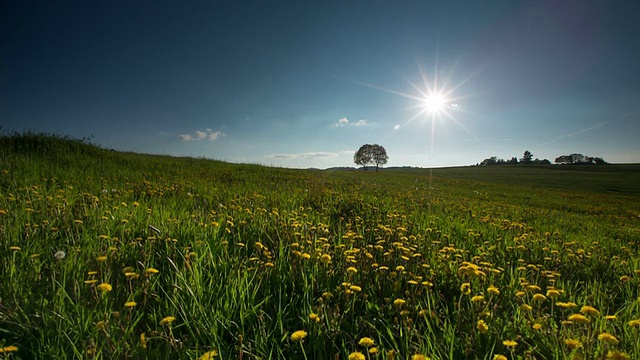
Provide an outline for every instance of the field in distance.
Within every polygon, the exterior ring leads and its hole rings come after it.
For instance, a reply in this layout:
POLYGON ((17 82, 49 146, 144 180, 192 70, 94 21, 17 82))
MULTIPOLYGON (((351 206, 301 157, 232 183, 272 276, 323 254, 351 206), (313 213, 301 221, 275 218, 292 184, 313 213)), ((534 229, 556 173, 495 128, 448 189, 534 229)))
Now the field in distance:
POLYGON ((210 160, 115 152, 62 136, 27 133, 0 136, 0 353, 18 358, 68 358, 377 359, 491 359, 640 358, 640 206, 639 165, 476 167, 436 169, 387 169, 379 172, 298 170, 231 164, 210 160))

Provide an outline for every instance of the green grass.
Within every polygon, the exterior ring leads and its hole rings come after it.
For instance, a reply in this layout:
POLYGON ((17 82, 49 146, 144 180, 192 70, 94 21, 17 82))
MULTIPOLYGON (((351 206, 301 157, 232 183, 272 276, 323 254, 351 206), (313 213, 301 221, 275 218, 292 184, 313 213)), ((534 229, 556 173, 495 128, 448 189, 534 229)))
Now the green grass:
POLYGON ((230 164, 211 160, 123 153, 92 146, 89 141, 29 132, 0 137, 0 345, 13 358, 196 358, 214 349, 222 359, 345 359, 357 350, 370 359, 408 358, 419 353, 434 359, 491 359, 499 353, 511 358, 565 359, 575 355, 596 360, 616 351, 640 359, 639 328, 633 320, 640 319, 640 199, 637 187, 640 168, 634 165, 575 167, 554 166, 463 168, 425 170, 409 169, 379 172, 296 170, 230 164), (587 305, 596 308, 597 314, 583 308, 588 323, 567 323, 568 317, 587 305), (379 354, 369 354, 360 339, 371 338, 379 354), (297 342, 290 335, 303 329, 308 335, 297 342), (617 344, 607 343, 603 331, 616 337, 617 344), (564 342, 572 338, 581 344, 574 350, 564 342), (505 346, 503 340, 516 340, 516 347, 505 346), (53 256, 60 250, 66 254, 61 260, 53 256), (479 319, 489 327, 480 332, 479 319))

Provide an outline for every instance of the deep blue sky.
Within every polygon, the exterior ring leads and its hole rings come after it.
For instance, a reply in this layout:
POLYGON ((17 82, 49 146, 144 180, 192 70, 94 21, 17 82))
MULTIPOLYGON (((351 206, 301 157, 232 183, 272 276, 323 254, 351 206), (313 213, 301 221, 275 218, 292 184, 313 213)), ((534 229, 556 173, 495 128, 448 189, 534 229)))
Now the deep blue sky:
POLYGON ((494 155, 502 158, 521 157, 525 149, 542 159, 577 152, 615 162, 640 162, 640 7, 635 2, 545 1, 226 1, 124 1, 6 1, 0 4, 0 123, 5 131, 31 129, 83 137, 93 134, 100 145, 126 151, 209 157, 229 161, 304 168, 353 165, 353 153, 363 143, 377 143, 388 149, 389 165, 434 166, 474 164, 494 155), (419 90, 433 85, 437 75, 438 87, 450 90, 447 113, 418 115, 423 109, 419 90))

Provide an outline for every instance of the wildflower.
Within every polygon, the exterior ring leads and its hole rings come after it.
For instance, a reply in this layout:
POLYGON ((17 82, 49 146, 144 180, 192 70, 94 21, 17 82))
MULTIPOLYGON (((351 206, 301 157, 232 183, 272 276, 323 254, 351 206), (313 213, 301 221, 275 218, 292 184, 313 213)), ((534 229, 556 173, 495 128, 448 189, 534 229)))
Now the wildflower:
POLYGON ((582 307, 580 311, 582 314, 589 315, 595 315, 600 314, 600 311, 591 306, 586 305, 582 307))
POLYGON ((320 322, 320 318, 319 318, 318 314, 314 313, 310 313, 309 316, 310 320, 316 322, 320 322))
POLYGON ((175 317, 171 316, 167 316, 161 320, 159 324, 162 325, 170 325, 174 320, 175 322, 175 317))
POLYGON ((401 299, 397 298, 399 299, 394 300, 394 306, 398 307, 402 307, 406 302, 405 300, 401 299))
POLYGON ((331 256, 327 254, 323 254, 320 258, 320 259, 323 263, 327 264, 331 263, 331 256))
POLYGON ((497 295, 496 296, 500 294, 500 292, 498 288, 492 285, 489 288, 488 286, 487 292, 493 295, 497 295))
POLYGON ((630 359, 630 357, 624 353, 617 351, 613 351, 611 350, 607 353, 606 358, 606 359, 619 360, 626 360, 630 359))
POLYGON ((584 323, 590 323, 590 320, 584 316, 580 314, 573 314, 569 316, 568 319, 569 320, 573 322, 584 323))
POLYGON ((611 345, 615 345, 619 343, 619 340, 614 336, 608 333, 604 332, 603 332, 597 336, 599 340, 611 345))
POLYGON ((370 347, 368 351, 369 353, 374 355, 378 353, 379 351, 380 350, 376 347, 370 347))
POLYGON ((632 320, 627 323, 629 325, 627 326, 633 327, 640 328, 640 319, 634 319, 636 320, 632 320))
POLYGON ((505 356, 500 354, 496 354, 495 356, 494 354, 493 360, 507 360, 509 359, 505 356))
POLYGON ((14 346, 15 345, 11 345, 9 346, 8 346, 0 348, 0 354, 12 352, 18 351, 18 347, 14 346))
POLYGON ((375 344, 374 340, 368 337, 364 337, 359 340, 358 344, 362 346, 369 347, 373 346, 375 344))
POLYGON ((10 246, 9 250, 10 249, 12 251, 16 251, 16 252, 21 250, 21 247, 17 246, 10 246))
POLYGON ((525 292, 523 291, 520 291, 516 292, 515 296, 518 298, 519 298, 525 295, 525 292))
POLYGON ((564 342, 567 347, 571 349, 582 347, 582 343, 577 339, 565 339, 564 342))
POLYGON ((392 349, 388 351, 387 352, 387 359, 392 360, 394 360, 396 356, 396 351, 392 349))
POLYGON ((97 286, 97 289, 103 292, 104 293, 108 292, 112 290, 112 286, 110 284, 106 283, 102 283, 97 286))
POLYGON ((429 358, 421 354, 416 354, 411 357, 411 360, 429 360, 429 358))
POLYGON ((535 330, 540 330, 542 327, 542 325, 538 323, 536 323, 532 325, 532 328, 535 330))
POLYGON ((615 320, 617 319, 616 315, 607 315, 603 317, 605 318, 603 319, 610 320, 615 320))
POLYGON ((140 338, 140 344, 142 348, 146 349, 147 347, 147 345, 145 333, 141 333, 140 338))
POLYGON ((126 302, 124 306, 127 307, 131 308, 136 306, 138 304, 134 301, 130 301, 126 302))
POLYGON ((66 254, 64 251, 60 250, 54 254, 54 258, 57 260, 61 260, 65 258, 66 254))
POLYGON ((348 267, 347 270, 348 273, 357 273, 357 269, 354 267, 348 267))
POLYGON ((471 298, 472 303, 473 302, 480 302, 484 301, 484 296, 482 295, 476 295, 471 298))
POLYGON ((105 256, 99 256, 95 259, 99 262, 105 262, 107 259, 107 257, 105 256))
POLYGON ((290 338, 292 342, 293 341, 299 341, 305 338, 308 334, 306 331, 302 330, 298 330, 293 333, 290 338))
POLYGON ((84 283, 88 285, 91 285, 97 283, 97 280, 95 279, 88 279, 90 280, 85 280, 84 283))
POLYGON ((519 344, 515 341, 511 340, 505 340, 502 342, 504 346, 509 347, 514 347, 518 345, 519 344))
POLYGON ((207 352, 200 357, 199 360, 211 360, 215 358, 218 354, 219 353, 215 350, 210 350, 212 351, 207 352))
POLYGON ((485 333, 487 332, 489 328, 485 321, 483 320, 478 320, 477 324, 477 328, 481 333, 485 333))
POLYGON ((563 308, 573 308, 577 307, 577 304, 573 302, 558 302, 557 301, 556 306, 563 308))
POLYGON ((463 283, 460 288, 460 291, 466 295, 469 295, 471 291, 470 287, 470 283, 463 283))
POLYGON ((150 268, 145 269, 145 273, 148 274, 155 274, 159 273, 159 270, 158 270, 154 268, 150 267, 150 268))
POLYGON ((518 307, 522 310, 525 311, 532 311, 533 307, 527 304, 522 304, 518 307))
POLYGON ((622 282, 625 282, 629 280, 629 277, 625 275, 623 276, 621 276, 620 279, 622 282))
POLYGON ((348 360, 364 360, 366 359, 364 355, 360 352, 355 351, 357 352, 353 352, 348 356, 348 360))
POLYGON ((361 292, 362 290, 360 286, 355 285, 351 285, 350 288, 353 292, 361 292))

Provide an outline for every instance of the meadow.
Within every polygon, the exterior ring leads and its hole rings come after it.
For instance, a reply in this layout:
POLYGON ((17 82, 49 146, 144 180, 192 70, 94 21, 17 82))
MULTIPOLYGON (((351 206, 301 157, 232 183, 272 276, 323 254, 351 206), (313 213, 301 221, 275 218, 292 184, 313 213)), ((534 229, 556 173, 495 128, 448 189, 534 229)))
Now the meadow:
POLYGON ((29 133, 0 136, 0 358, 210 359, 640 359, 640 165, 616 165, 585 167, 550 166, 397 170, 380 172, 299 170, 230 164, 211 160, 116 152, 63 136, 29 133))

